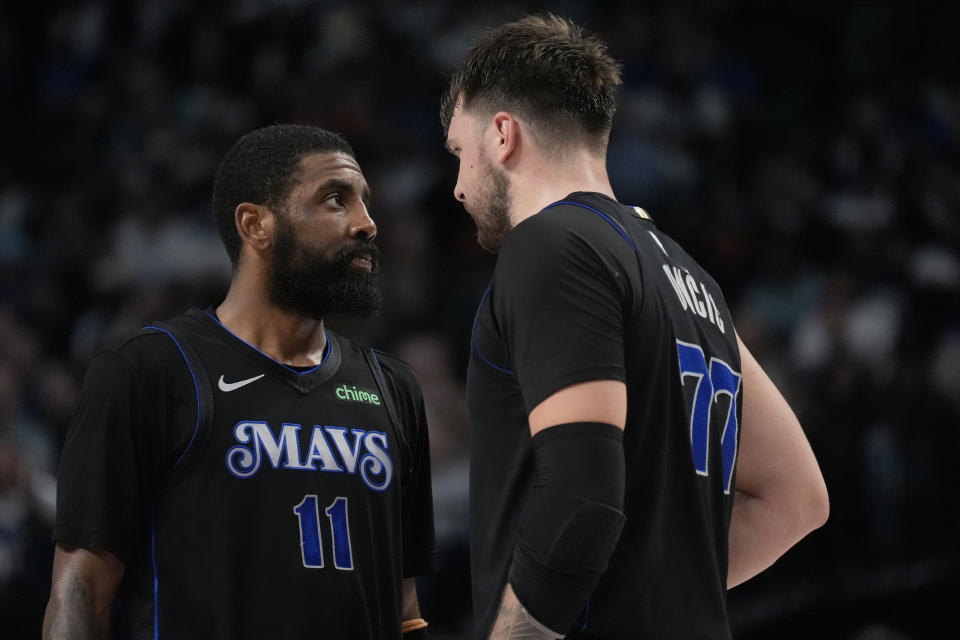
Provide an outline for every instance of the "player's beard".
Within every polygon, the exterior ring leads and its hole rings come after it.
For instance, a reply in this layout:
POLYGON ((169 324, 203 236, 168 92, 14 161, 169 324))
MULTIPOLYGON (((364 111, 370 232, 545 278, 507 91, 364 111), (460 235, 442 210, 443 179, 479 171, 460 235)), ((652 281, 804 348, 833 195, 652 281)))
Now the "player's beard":
POLYGON ((509 213, 512 202, 507 176, 481 155, 481 182, 476 204, 468 210, 476 225, 478 242, 486 251, 496 252, 512 228, 509 213))
POLYGON ((327 258, 318 251, 312 250, 299 243, 292 229, 285 221, 279 221, 273 251, 273 258, 268 282, 270 301, 280 309, 310 318, 319 319, 330 313, 340 313, 362 317, 369 317, 379 312, 382 300, 379 284, 379 259, 377 246, 369 241, 360 241, 339 251, 331 258, 327 258), (365 253, 370 255, 373 267, 370 272, 351 267, 351 260, 365 253))

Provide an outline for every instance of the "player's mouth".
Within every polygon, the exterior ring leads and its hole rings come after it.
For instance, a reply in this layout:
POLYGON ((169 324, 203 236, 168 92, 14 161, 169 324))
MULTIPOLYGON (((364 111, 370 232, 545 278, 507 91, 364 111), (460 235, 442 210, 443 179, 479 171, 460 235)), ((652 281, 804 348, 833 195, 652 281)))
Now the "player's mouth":
POLYGON ((352 267, 369 272, 373 272, 374 264, 373 257, 370 253, 361 251, 354 255, 350 262, 352 267))

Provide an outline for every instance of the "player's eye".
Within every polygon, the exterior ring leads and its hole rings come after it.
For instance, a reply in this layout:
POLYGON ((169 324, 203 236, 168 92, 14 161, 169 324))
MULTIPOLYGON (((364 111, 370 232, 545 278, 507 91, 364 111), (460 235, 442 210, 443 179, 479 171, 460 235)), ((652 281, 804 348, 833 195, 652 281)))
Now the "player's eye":
POLYGON ((345 206, 345 200, 343 194, 340 192, 334 192, 327 197, 326 201, 337 206, 341 207, 345 206))

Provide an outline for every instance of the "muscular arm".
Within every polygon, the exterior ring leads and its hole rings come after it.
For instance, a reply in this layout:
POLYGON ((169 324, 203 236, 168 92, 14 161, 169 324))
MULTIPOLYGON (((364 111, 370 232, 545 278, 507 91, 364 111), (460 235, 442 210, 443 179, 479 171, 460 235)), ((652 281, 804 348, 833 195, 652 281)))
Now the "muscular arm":
POLYGON ((51 593, 44 618, 42 634, 43 640, 88 640, 108 638, 111 613, 116 591, 124 572, 124 566, 113 554, 103 551, 91 551, 80 548, 70 548, 58 543, 55 551, 51 593))
MULTIPOLYGON (((626 416, 626 388, 623 382, 615 380, 598 380, 572 385, 553 394, 534 408, 529 417, 529 428, 532 436, 556 426, 573 422, 590 422, 607 424, 624 429, 626 416)), ((512 587, 508 582, 504 589, 499 610, 490 635, 490 640, 546 640, 562 637, 541 623, 521 605, 512 587)))
POLYGON ((623 429, 625 425, 627 409, 626 384, 618 380, 596 380, 569 386, 551 395, 532 410, 529 416, 530 431, 532 436, 545 429, 569 422, 600 422, 610 424, 623 429))
POLYGON ((530 457, 534 469, 531 488, 518 516, 519 530, 492 637, 536 638, 518 625, 517 615, 529 615, 531 620, 561 636, 583 610, 607 566, 625 522, 623 507, 625 465, 622 439, 627 403, 623 320, 628 301, 624 298, 623 273, 636 267, 636 255, 614 228, 571 204, 552 207, 549 215, 535 215, 513 229, 501 248, 490 293, 491 307, 528 411, 530 457))
POLYGON ((791 547, 813 530, 825 524, 829 511, 829 500, 824 481, 814 455, 798 421, 785 400, 738 337, 743 374, 743 406, 740 444, 738 454, 735 499, 729 534, 729 560, 727 586, 731 588, 751 578, 770 566, 791 547))

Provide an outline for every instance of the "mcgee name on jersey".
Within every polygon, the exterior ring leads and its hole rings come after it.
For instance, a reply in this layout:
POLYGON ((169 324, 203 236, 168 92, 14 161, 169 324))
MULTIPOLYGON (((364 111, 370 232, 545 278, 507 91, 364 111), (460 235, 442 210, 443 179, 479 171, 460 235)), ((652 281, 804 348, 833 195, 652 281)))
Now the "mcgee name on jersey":
POLYGON ((387 433, 378 431, 332 426, 314 426, 304 457, 301 453, 299 433, 302 425, 283 422, 279 435, 275 437, 268 423, 261 421, 241 421, 233 428, 234 438, 239 443, 228 450, 226 456, 226 467, 237 478, 249 478, 258 474, 265 457, 274 469, 304 470, 354 474, 358 472, 364 483, 372 490, 382 491, 388 488, 393 476, 393 463, 389 451, 387 433), (339 456, 339 461, 330 445, 330 441, 339 456))

